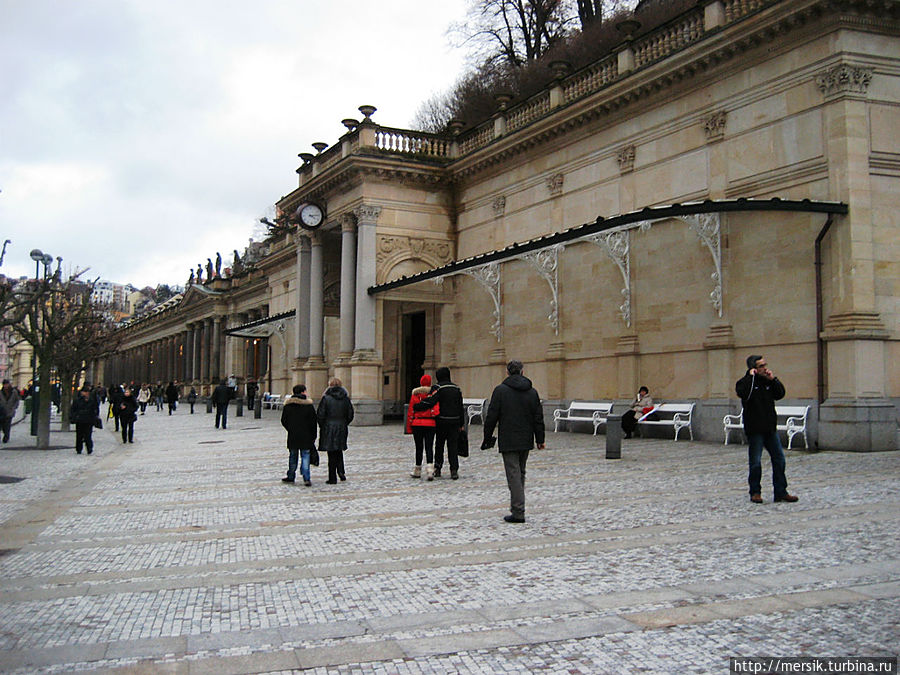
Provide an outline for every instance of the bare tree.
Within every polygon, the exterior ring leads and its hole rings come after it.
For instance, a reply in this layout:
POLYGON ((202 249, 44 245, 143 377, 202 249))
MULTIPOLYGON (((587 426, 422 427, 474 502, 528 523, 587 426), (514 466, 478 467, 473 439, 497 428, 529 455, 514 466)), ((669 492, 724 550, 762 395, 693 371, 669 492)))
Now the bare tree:
POLYGON ((451 27, 450 34, 456 38, 459 46, 468 45, 471 49, 470 58, 475 63, 500 62, 515 68, 538 59, 559 40, 563 39, 572 27, 575 16, 571 0, 471 0, 466 20, 451 27))
POLYGON ((55 352, 62 341, 72 332, 91 321, 92 315, 90 300, 93 284, 81 282, 77 273, 67 279, 62 279, 59 266, 54 273, 43 278, 20 283, 14 289, 15 303, 25 306, 23 321, 13 325, 13 330, 24 341, 31 345, 38 367, 39 404, 31 413, 37 415, 37 448, 49 448, 50 416, 50 382, 55 352))

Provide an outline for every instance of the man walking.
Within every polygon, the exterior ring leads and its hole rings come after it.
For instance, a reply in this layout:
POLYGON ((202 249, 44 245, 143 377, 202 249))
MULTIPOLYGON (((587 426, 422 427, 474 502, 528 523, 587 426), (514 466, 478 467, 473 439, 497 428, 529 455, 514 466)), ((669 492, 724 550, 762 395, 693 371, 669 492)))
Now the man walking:
POLYGON ((222 430, 227 428, 227 414, 228 404, 231 398, 231 389, 228 387, 225 379, 221 379, 219 384, 215 388, 211 396, 212 401, 216 408, 216 414, 215 427, 220 429, 220 422, 222 430))
POLYGON ((4 379, 0 391, 0 413, 2 432, 2 443, 8 443, 10 435, 11 427, 20 399, 19 391, 12 387, 9 379, 4 379))
POLYGON ((512 359, 507 366, 508 377, 493 390, 489 408, 484 420, 484 438, 481 448, 486 449, 493 446, 493 431, 499 424, 498 437, 498 448, 503 458, 510 495, 510 514, 503 518, 510 523, 525 523, 525 494, 524 489, 527 459, 530 451, 536 444, 538 449, 544 449, 545 433, 542 409, 539 396, 529 379, 523 376, 523 363, 512 359))
POLYGON ((766 360, 760 355, 750 355, 746 361, 748 369, 744 377, 736 383, 736 393, 742 400, 744 430, 748 440, 749 452, 749 486, 750 498, 753 503, 762 503, 761 488, 761 459, 763 446, 771 457, 774 494, 774 502, 798 502, 798 497, 791 495, 787 492, 787 481, 785 475, 785 457, 776 428, 777 417, 774 402, 785 397, 785 389, 783 385, 768 367, 766 360))
POLYGON ((450 370, 446 367, 440 367, 435 372, 437 383, 437 389, 430 395, 414 405, 412 410, 419 412, 427 410, 439 403, 439 411, 436 421, 436 444, 434 458, 434 477, 440 477, 443 460, 443 449, 446 442, 448 459, 453 480, 458 479, 458 458, 457 451, 459 434, 463 427, 463 407, 461 389, 450 380, 450 370))

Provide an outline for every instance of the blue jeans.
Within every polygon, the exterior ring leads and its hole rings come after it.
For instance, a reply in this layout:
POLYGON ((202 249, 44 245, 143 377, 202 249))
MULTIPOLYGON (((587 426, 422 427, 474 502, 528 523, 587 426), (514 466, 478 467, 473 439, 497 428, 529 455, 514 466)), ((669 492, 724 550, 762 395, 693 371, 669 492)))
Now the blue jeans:
POLYGON ((787 482, 785 474, 786 463, 783 449, 776 431, 759 434, 748 434, 749 452, 749 491, 751 495, 761 493, 761 476, 762 472, 761 461, 763 446, 768 451, 771 460, 774 497, 778 498, 787 494, 787 482))
POLYGON ((294 480, 296 475, 296 471, 298 466, 298 458, 300 462, 300 471, 304 481, 310 481, 310 449, 300 450, 289 450, 289 466, 287 474, 287 478, 294 480))

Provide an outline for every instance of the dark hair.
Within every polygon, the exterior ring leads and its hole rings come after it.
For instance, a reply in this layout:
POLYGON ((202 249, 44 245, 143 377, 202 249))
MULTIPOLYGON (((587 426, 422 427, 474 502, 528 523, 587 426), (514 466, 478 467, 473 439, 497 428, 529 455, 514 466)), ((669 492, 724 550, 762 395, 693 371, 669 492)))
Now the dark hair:
POLYGON ((643 391, 649 394, 649 390, 646 386, 642 386, 640 387, 639 388, 639 393, 643 391))
POLYGON ((298 384, 293 387, 292 392, 294 396, 299 396, 305 393, 307 388, 304 384, 298 384))
POLYGON ((450 371, 448 367, 440 367, 435 371, 436 379, 440 382, 445 382, 450 381, 450 371))
POLYGON ((747 357, 746 362, 748 370, 756 367, 756 362, 764 357, 761 355, 751 355, 747 357))
POLYGON ((509 361, 507 365, 507 371, 509 375, 521 374, 523 369, 523 362, 514 359, 509 361))

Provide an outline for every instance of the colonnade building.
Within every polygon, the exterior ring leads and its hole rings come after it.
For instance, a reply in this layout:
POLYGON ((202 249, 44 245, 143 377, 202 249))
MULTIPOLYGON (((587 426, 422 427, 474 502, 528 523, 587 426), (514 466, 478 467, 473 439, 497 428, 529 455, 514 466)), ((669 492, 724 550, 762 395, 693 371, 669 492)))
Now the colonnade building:
POLYGON ((240 273, 190 285, 170 306, 127 328, 121 354, 103 366, 118 379, 194 379, 206 388, 217 374, 260 379, 261 389, 283 394, 300 381, 317 397, 333 374, 343 379, 358 409, 357 424, 376 424, 400 410, 421 373, 446 364, 468 398, 488 397, 511 357, 522 360, 548 411, 572 399, 627 400, 644 384, 659 401, 696 401, 695 438, 722 439, 722 415, 740 409, 733 389, 750 353, 763 354, 788 389, 786 402, 813 405, 811 442, 824 449, 877 450, 898 448, 900 267, 900 7, 895 0, 703 0, 661 26, 624 25, 621 43, 597 63, 573 72, 565 63, 555 63, 557 78, 547 89, 516 105, 499 96, 495 117, 472 126, 455 123, 446 135, 385 127, 373 120, 374 107, 361 106, 362 120, 345 120, 346 134, 303 159, 297 188, 277 202, 278 212, 292 219, 308 203, 325 211, 321 223, 299 223, 269 240, 264 255, 240 273))

